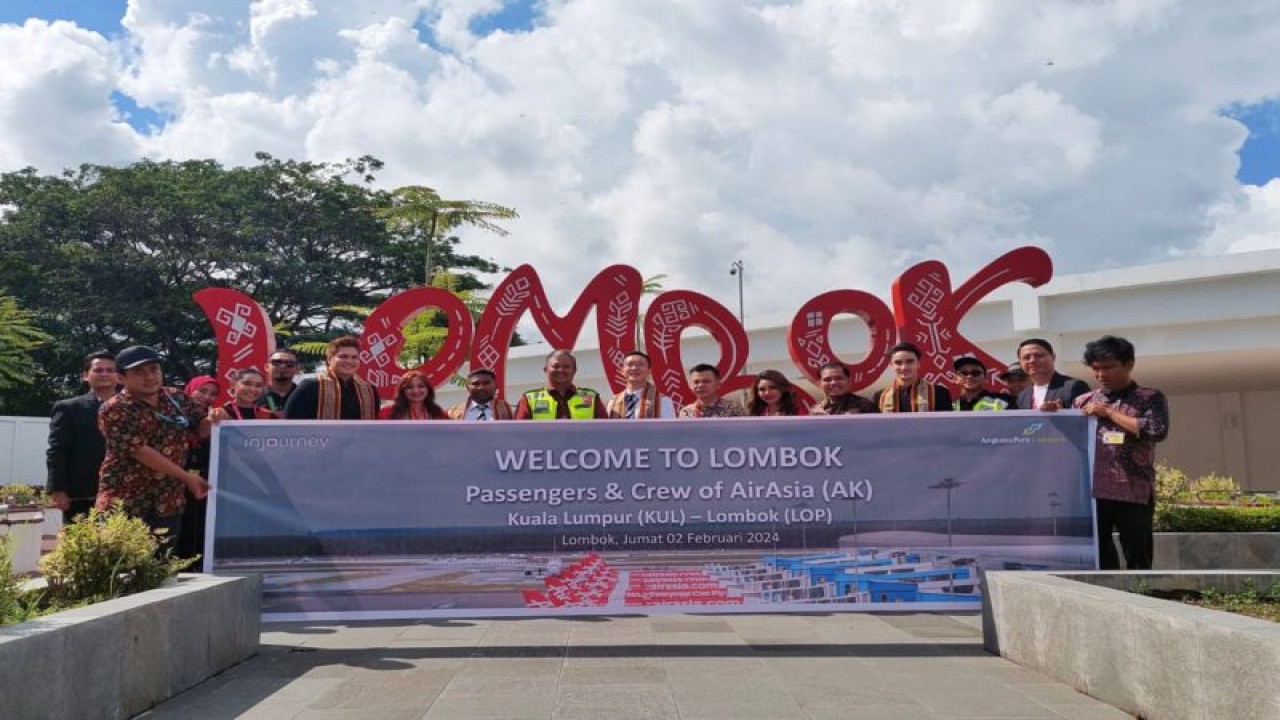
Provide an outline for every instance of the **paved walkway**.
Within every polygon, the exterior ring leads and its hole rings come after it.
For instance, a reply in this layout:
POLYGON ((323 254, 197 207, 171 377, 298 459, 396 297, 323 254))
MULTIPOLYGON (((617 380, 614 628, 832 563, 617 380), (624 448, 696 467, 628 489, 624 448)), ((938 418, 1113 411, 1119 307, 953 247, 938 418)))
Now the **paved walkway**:
POLYGON ((877 720, 963 718, 1123 719, 1130 716, 1038 674, 983 652, 978 614, 840 614, 824 615, 740 615, 451 620, 345 624, 283 624, 264 627, 260 654, 143 715, 148 720, 226 718, 300 719, 535 718, 557 719, 749 718, 873 718, 877 720))

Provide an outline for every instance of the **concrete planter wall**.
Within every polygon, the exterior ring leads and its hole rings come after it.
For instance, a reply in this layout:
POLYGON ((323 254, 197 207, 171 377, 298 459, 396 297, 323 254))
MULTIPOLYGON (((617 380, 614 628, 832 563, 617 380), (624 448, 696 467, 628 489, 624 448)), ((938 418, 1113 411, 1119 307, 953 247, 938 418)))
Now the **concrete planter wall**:
POLYGON ((1155 568, 1173 570, 1254 569, 1267 569, 1280 568, 1280 533, 1250 532, 1246 533, 1180 532, 1155 533, 1153 564, 1155 568))
POLYGON ((259 645, 260 579, 182 574, 175 583, 162 588, 61 613, 16 625, 0 626, 0 716, 16 718, 129 718, 251 656, 259 645))
POLYGON ((1248 582, 1262 590, 1280 580, 1278 572, 1145 572, 992 572, 985 574, 984 639, 987 650, 1039 671, 1132 714, 1149 719, 1280 718, 1280 624, 1149 597, 1118 589, 1193 590, 1211 587, 1224 592, 1239 590, 1248 582))

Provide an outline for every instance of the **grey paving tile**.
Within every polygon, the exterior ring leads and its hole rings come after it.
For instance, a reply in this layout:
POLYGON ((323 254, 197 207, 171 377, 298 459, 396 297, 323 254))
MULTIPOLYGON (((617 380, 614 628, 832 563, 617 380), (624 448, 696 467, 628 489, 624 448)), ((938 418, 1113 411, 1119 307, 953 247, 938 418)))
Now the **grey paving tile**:
POLYGON ((541 699, 549 703, 554 699, 556 692, 556 684, 544 677, 472 676, 458 674, 444 689, 439 696, 440 700, 453 699, 461 697, 484 698, 499 704, 510 704, 514 699, 521 702, 541 699))
POLYGON ((597 720, 601 718, 612 720, 659 720, 667 718, 674 720, 680 717, 675 701, 670 690, 663 686, 645 687, 625 687, 570 686, 561 688, 552 717, 556 720, 597 720))
POLYGON ((665 687, 667 676, 665 667, 622 664, 616 664, 611 666, 565 666, 559 679, 561 688, 572 685, 661 685, 665 687))
POLYGON ((490 677, 535 678, 554 683, 563 667, 563 661, 558 658, 474 658, 467 661, 458 671, 458 677, 472 678, 479 677, 490 677))
POLYGON ((551 720, 554 709, 554 698, 550 696, 514 699, 509 697, 441 696, 422 717, 427 720, 551 720))
POLYGON ((681 718, 689 720, 719 718, 742 720, 761 718, 780 720, 788 718, 806 718, 807 714, 779 683, 765 675, 699 675, 670 676, 668 683, 677 705, 681 718))
POLYGON ((930 679, 928 687, 922 687, 912 694, 913 698, 942 718, 979 718, 983 720, 993 720, 1005 718, 1061 720, 1061 715, 1020 693, 1008 693, 970 688, 966 690, 955 688, 937 688, 930 679))

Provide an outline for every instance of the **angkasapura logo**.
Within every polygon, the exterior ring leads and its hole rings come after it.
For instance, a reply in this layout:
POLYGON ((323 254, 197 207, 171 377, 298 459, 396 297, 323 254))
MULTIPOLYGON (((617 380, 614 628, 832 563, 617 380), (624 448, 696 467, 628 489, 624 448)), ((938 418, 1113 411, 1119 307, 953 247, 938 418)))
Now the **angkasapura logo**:
POLYGON ((1054 444, 1065 442, 1065 438, 1061 434, 1051 433, 1039 434, 1049 425, 1044 422, 1034 422, 1027 425, 1020 435, 987 437, 980 438, 980 444, 991 445, 1054 444))

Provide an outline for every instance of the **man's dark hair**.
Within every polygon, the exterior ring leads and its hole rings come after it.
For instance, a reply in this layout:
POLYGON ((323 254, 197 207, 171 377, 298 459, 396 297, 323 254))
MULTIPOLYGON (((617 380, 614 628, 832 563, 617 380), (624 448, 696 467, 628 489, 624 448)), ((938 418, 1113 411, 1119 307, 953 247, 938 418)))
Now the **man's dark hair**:
POLYGON ((468 380, 476 376, 481 375, 490 377, 492 379, 496 380, 496 373, 492 370, 488 368, 477 368, 469 372, 467 376, 468 380))
POLYGON ((900 342, 892 347, 888 353, 889 357, 899 352, 909 352, 915 356, 919 360, 922 356, 920 349, 912 343, 908 342, 900 342))
POLYGON ((292 355, 296 360, 299 356, 298 353, 293 349, 289 347, 285 346, 279 346, 272 351, 269 355, 282 354, 287 354, 292 355))
POLYGON ((1083 357, 1084 363, 1089 366, 1096 362, 1108 360, 1114 360, 1124 364, 1130 364, 1134 362, 1135 352, 1133 344, 1124 338, 1106 335, 1086 344, 1083 357))
POLYGON ((1053 347, 1049 341, 1039 338, 1031 338, 1023 341, 1017 346, 1016 354, 1020 357, 1022 348, 1029 345, 1039 346, 1051 356, 1057 357, 1053 347))
POLYGON ((836 369, 840 370, 842 375, 846 378, 850 378, 850 372, 848 366, 842 362, 838 361, 832 361, 825 364, 819 368, 819 374, 828 369, 836 369))
POLYGON ((84 358, 82 364, 82 372, 90 371, 93 361, 98 360, 110 360, 114 365, 115 354, 105 350, 99 350, 88 354, 84 358))
POLYGON ((626 353, 623 357, 624 362, 628 357, 636 356, 645 359, 646 363, 651 366, 652 364, 650 357, 645 353, 637 350, 633 350, 626 353))
POLYGON ((701 363, 692 367, 689 372, 690 376, 694 373, 704 373, 709 372, 713 374, 717 379, 720 378, 720 372, 716 366, 705 363, 701 363))

